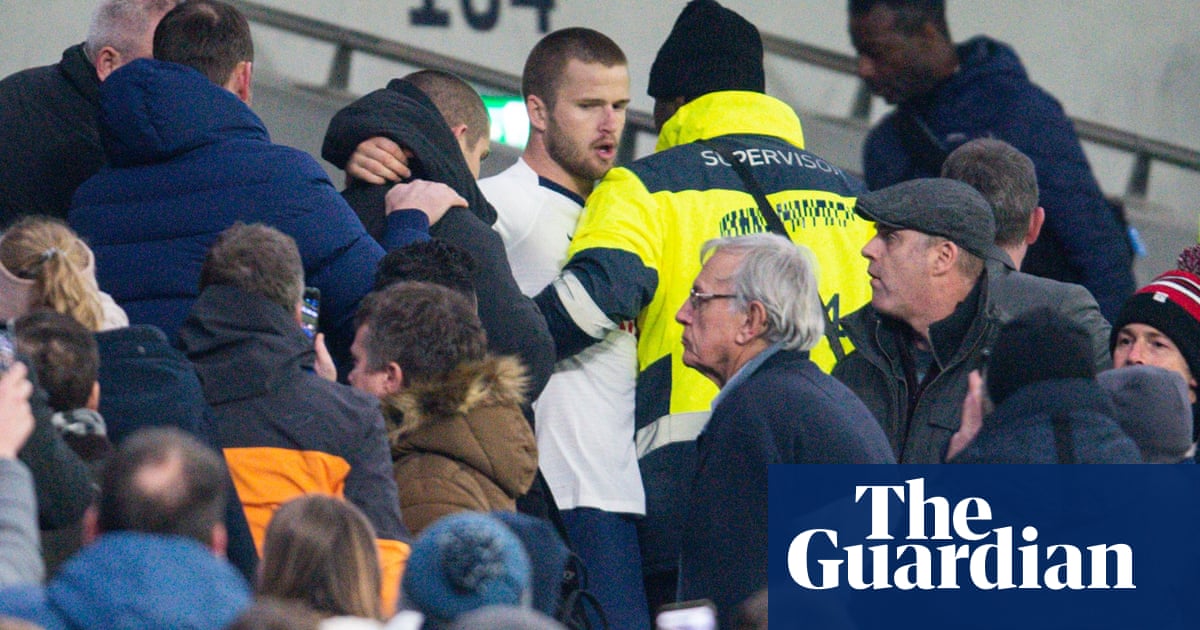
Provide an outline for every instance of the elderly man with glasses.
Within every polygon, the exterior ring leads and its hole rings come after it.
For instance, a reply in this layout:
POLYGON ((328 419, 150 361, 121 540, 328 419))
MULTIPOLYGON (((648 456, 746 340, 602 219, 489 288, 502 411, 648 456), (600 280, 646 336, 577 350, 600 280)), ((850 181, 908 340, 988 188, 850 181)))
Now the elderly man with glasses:
POLYGON ((679 599, 684 600, 707 598, 715 602, 724 619, 736 610, 736 605, 767 584, 767 473, 769 464, 871 464, 895 462, 888 440, 869 410, 848 388, 819 369, 809 358, 809 351, 823 335, 825 323, 810 251, 776 235, 760 234, 707 241, 702 250, 703 267, 675 318, 683 327, 683 362, 720 386, 708 425, 697 441, 698 463, 684 525, 680 562, 679 599))

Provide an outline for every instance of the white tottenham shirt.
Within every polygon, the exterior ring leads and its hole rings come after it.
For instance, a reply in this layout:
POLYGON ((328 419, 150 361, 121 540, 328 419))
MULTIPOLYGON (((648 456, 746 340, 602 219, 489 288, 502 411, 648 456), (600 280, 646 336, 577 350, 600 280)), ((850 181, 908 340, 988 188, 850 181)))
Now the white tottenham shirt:
MULTIPOLYGON (((587 507, 615 513, 645 514, 645 499, 634 446, 634 413, 637 366, 637 343, 630 324, 610 332, 603 340, 571 358, 558 362, 548 385, 534 404, 540 466, 560 509, 587 507)), ((571 191, 537 175, 522 158, 516 164, 495 176, 478 181, 480 188, 499 213, 494 228, 501 236, 517 283, 524 294, 534 296, 551 282, 565 263, 568 247, 582 210, 583 200, 571 191)))

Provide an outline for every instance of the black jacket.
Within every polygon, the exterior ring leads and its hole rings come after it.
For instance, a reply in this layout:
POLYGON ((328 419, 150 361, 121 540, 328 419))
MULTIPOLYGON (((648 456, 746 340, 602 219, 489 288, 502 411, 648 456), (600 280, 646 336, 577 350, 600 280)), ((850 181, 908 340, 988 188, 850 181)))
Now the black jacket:
POLYGON ((284 501, 305 491, 340 494, 360 508, 372 523, 379 538, 406 541, 409 535, 402 523, 383 418, 377 399, 349 387, 320 378, 312 370, 315 355, 311 342, 286 309, 260 297, 229 286, 211 286, 202 291, 179 332, 179 343, 196 368, 206 399, 216 413, 215 440, 225 452, 256 540, 260 543, 269 515, 284 501), (301 489, 285 497, 279 490, 285 487, 301 489), (264 475, 288 479, 287 483, 264 479, 264 475), (311 480, 321 487, 301 487, 311 480))
POLYGON ((682 530, 679 589, 681 600, 708 598, 717 603, 721 627, 732 627, 737 605, 767 585, 768 544, 768 513, 767 488, 768 466, 776 464, 890 464, 895 462, 888 440, 870 412, 848 388, 810 362, 808 352, 782 350, 771 356, 739 383, 727 383, 724 398, 717 403, 708 424, 696 442, 698 459, 682 530))
POLYGON ((1109 395, 1092 379, 1077 378, 1042 381, 1025 386, 1004 400, 983 422, 983 427, 971 443, 950 462, 961 464, 1052 464, 1058 463, 1109 464, 1142 463, 1142 457, 1135 443, 1124 433, 1116 420, 1109 395), (1065 440, 1056 434, 1065 426, 1065 440), (1061 443, 1068 452, 1057 449, 1061 443))
POLYGON ((38 509, 39 528, 43 530, 58 529, 78 524, 87 508, 93 501, 95 493, 88 465, 66 444, 51 421, 52 410, 47 403, 47 394, 38 384, 36 374, 30 369, 29 379, 35 386, 30 402, 35 420, 33 432, 18 453, 18 457, 29 469, 33 478, 38 509))
POLYGON ((20 71, 0 81, 0 151, 4 156, 4 167, 0 169, 0 229, 19 216, 41 214, 66 218, 74 190, 106 163, 98 132, 99 89, 100 83, 94 67, 83 52, 83 44, 65 49, 60 63, 20 71))
MULTIPOLYGON (((136 325, 95 333, 100 357, 99 382, 101 386, 100 411, 106 422, 108 436, 116 447, 135 431, 150 427, 173 426, 192 434, 219 451, 215 439, 212 412, 205 400, 195 369, 182 352, 170 346, 164 333, 152 325, 136 325)), ((229 476, 224 521, 229 538, 226 552, 228 560, 252 583, 256 578, 257 554, 236 488, 229 476)))
MULTIPOLYGON (((322 157, 343 169, 358 144, 372 137, 386 137, 412 150, 415 157, 409 165, 415 178, 446 183, 468 201, 469 209, 452 209, 430 229, 431 235, 469 251, 477 264, 472 277, 478 300, 478 312, 488 336, 490 350, 493 354, 518 356, 529 371, 531 401, 541 392, 553 371, 554 345, 544 319, 532 300, 522 294, 513 276, 501 238, 490 226, 495 221, 496 211, 482 194, 467 166, 459 146, 438 110, 424 93, 407 81, 397 79, 390 82, 387 88, 372 92, 339 111, 331 121, 324 140, 322 157)), ((385 194, 391 185, 369 185, 355 181, 342 193, 372 235, 379 239, 382 232, 385 194)))
POLYGON ((909 382, 913 369, 905 356, 912 347, 912 329, 906 324, 878 312, 869 304, 841 319, 843 334, 852 341, 855 349, 835 366, 832 375, 847 385, 873 413, 888 437, 899 463, 933 464, 942 463, 950 438, 960 427, 962 402, 966 395, 968 374, 973 370, 982 368, 1001 327, 1009 318, 990 296, 989 276, 985 272, 970 295, 959 304, 953 314, 930 326, 930 334, 935 368, 923 386, 909 382))

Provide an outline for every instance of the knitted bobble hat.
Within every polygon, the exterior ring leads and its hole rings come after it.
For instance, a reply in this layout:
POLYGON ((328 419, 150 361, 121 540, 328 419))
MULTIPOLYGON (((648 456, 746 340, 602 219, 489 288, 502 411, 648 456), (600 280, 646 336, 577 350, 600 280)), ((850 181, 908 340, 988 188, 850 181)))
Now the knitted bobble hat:
POLYGON ((473 512, 461 512, 444 517, 425 530, 413 545, 403 578, 402 591, 405 604, 442 623, 447 623, 466 612, 491 605, 522 605, 527 601, 531 577, 530 563, 521 542, 506 525, 490 515, 473 512))
POLYGON ((1168 337, 1180 351, 1193 375, 1200 378, 1200 245, 1186 248, 1179 256, 1176 269, 1161 274, 1150 283, 1139 290, 1125 302, 1113 327, 1110 339, 1110 350, 1115 347, 1118 334, 1123 327, 1132 323, 1141 323, 1152 327, 1168 337))

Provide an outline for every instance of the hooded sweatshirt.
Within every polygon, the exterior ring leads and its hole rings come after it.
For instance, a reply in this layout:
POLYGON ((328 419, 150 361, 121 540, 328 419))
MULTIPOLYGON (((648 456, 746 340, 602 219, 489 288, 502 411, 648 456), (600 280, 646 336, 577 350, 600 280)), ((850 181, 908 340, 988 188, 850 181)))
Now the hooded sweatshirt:
MULTIPOLYGON (((375 136, 387 137, 410 149, 415 155, 410 165, 414 178, 440 182, 450 186, 468 202, 468 208, 451 208, 430 230, 430 235, 469 251, 476 264, 471 279, 478 301, 478 312, 487 334, 490 350, 497 355, 517 355, 529 371, 531 400, 539 395, 553 372, 554 346, 545 322, 531 299, 522 294, 513 274, 500 236, 490 228, 498 215, 478 187, 459 146, 443 117, 429 98, 412 83, 398 79, 390 82, 386 88, 369 93, 341 110, 331 120, 322 149, 322 156, 339 168, 344 168, 358 143, 375 136)), ((392 184, 374 185, 353 181, 342 194, 372 234, 378 234, 385 196, 392 184)))
POLYGON ((119 68, 101 86, 100 134, 110 165, 85 182, 76 193, 69 216, 70 225, 93 246, 98 281, 127 312, 130 322, 157 325, 172 339, 198 294, 198 281, 205 252, 220 233, 238 221, 271 225, 295 239, 304 264, 307 284, 321 289, 321 319, 333 357, 344 360, 353 337, 353 315, 362 296, 371 290, 376 265, 386 252, 369 236, 314 159, 301 151, 272 143, 261 120, 233 94, 190 67, 142 58, 119 68))

